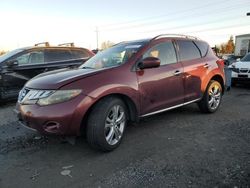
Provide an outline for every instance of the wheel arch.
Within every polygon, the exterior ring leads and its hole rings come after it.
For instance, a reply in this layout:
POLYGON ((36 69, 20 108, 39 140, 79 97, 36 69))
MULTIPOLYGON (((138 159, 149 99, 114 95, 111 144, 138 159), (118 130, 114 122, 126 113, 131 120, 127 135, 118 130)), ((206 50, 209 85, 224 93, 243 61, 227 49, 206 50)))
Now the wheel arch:
POLYGON ((223 95, 225 90, 224 80, 222 76, 217 74, 218 75, 214 75, 210 80, 210 81, 213 80, 217 81, 221 84, 222 90, 223 95))
POLYGON ((87 111, 84 116, 81 123, 80 130, 82 134, 85 134, 86 132, 86 126, 88 119, 89 116, 93 108, 97 103, 105 98, 110 97, 116 97, 122 100, 126 106, 128 111, 129 117, 129 121, 136 122, 140 121, 139 120, 139 113, 135 103, 134 102, 130 97, 124 94, 118 93, 111 93, 113 94, 108 94, 104 96, 103 96, 94 102, 91 106, 87 111))

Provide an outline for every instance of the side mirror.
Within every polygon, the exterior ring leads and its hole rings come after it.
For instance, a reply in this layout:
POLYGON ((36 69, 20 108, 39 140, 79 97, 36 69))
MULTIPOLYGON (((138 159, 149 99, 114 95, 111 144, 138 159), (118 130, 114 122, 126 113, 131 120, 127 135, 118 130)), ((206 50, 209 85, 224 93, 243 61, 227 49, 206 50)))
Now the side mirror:
POLYGON ((224 60, 224 65, 229 66, 227 65, 231 65, 230 64, 229 60, 224 60))
POLYGON ((139 61, 138 68, 142 69, 155 68, 159 67, 160 65, 160 59, 155 57, 148 57, 144 58, 140 63, 139 61))
POLYGON ((6 64, 9 68, 10 67, 17 66, 18 65, 18 61, 16 60, 9 60, 11 61, 7 61, 6 64))

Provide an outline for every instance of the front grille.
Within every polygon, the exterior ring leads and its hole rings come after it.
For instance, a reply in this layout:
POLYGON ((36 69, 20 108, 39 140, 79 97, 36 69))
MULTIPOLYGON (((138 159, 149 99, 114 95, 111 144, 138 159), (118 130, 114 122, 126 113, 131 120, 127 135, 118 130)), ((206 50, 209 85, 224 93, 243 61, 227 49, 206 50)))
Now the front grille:
POLYGON ((247 69, 240 69, 240 73, 248 73, 250 71, 247 69))

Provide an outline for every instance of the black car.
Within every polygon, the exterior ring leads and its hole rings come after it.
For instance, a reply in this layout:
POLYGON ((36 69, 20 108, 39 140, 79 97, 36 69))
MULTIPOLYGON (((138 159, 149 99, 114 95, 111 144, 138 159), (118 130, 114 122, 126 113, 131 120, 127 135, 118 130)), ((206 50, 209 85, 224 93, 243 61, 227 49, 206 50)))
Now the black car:
POLYGON ((71 44, 70 46, 50 46, 46 42, 44 46, 38 45, 38 44, 32 47, 28 47, 17 49, 0 56, 0 101, 8 99, 16 98, 19 91, 28 80, 37 75, 44 72, 57 69, 72 67, 76 67, 80 65, 94 55, 89 49, 75 47, 71 44))

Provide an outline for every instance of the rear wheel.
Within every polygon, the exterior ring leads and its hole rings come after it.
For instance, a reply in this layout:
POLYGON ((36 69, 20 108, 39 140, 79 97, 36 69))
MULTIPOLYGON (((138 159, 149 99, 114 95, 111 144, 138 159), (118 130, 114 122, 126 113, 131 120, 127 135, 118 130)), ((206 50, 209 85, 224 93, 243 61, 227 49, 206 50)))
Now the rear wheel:
POLYGON ((121 99, 114 97, 109 97, 103 99, 96 104, 90 114, 88 119, 87 126, 87 140, 90 145, 95 148, 105 151, 110 151, 118 147, 121 142, 125 129, 127 122, 128 115, 126 106, 121 99))
POLYGON ((212 113, 216 111, 219 107, 221 102, 222 96, 222 88, 221 84, 217 81, 213 80, 211 80, 208 85, 206 90, 202 99, 198 104, 199 107, 202 112, 207 113, 212 113))

